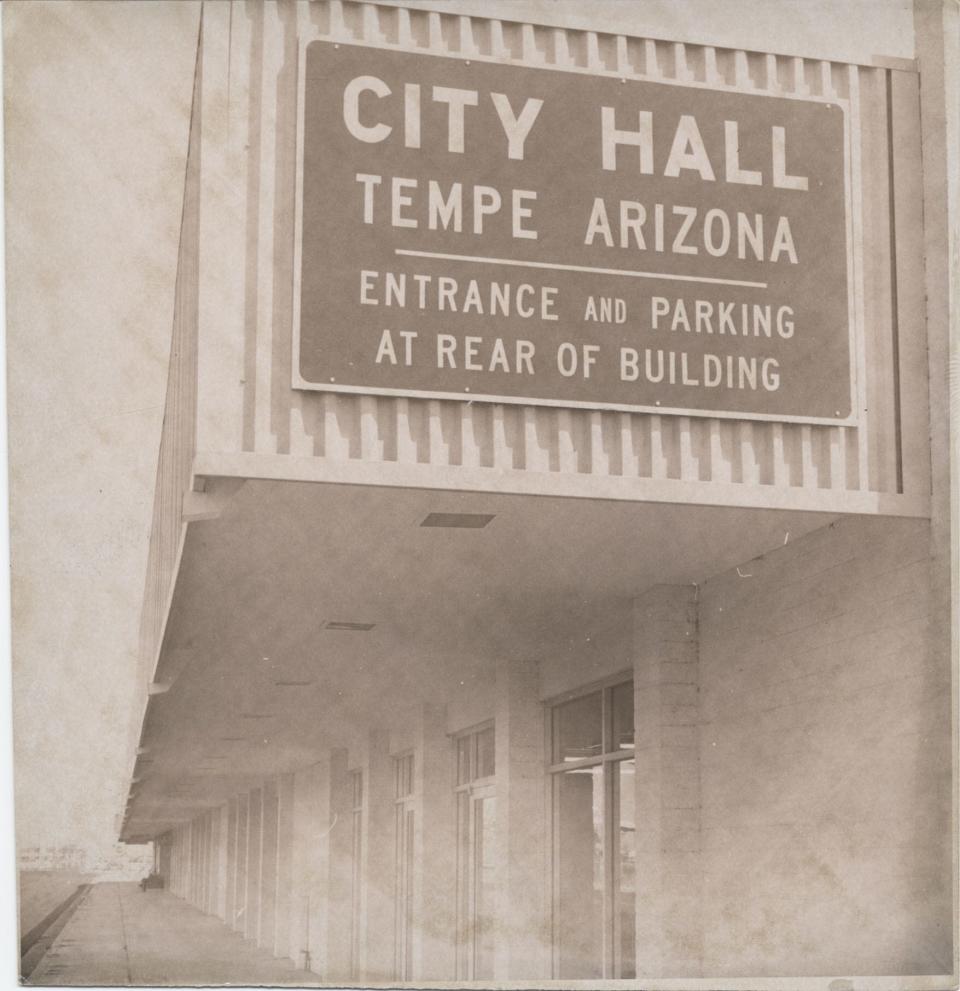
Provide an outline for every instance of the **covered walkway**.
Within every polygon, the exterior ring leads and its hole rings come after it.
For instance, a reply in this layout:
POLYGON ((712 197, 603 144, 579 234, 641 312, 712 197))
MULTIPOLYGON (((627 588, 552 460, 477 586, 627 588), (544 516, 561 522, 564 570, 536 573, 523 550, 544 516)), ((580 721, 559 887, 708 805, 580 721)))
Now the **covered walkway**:
POLYGON ((136 883, 95 883, 29 980, 30 985, 180 985, 184 984, 301 985, 312 976, 252 945, 218 921, 165 891, 141 891, 136 883))

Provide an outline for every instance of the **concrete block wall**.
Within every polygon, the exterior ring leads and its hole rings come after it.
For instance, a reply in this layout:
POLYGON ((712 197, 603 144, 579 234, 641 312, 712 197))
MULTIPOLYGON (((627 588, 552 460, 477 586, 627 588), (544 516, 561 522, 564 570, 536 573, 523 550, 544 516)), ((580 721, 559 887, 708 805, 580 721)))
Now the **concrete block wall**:
POLYGON ((699 597, 703 901, 703 972, 710 975, 926 974, 951 972, 950 811, 950 655, 930 605, 943 591, 930 581, 934 549, 927 522, 847 518, 792 543, 785 532, 783 547, 702 584, 699 597))
POLYGON ((700 817, 701 797, 698 712, 698 610, 696 585, 652 587, 636 600, 634 610, 634 644, 636 876, 645 880, 636 893, 636 955, 638 976, 695 977, 702 974, 703 957, 701 912, 702 884, 700 817))

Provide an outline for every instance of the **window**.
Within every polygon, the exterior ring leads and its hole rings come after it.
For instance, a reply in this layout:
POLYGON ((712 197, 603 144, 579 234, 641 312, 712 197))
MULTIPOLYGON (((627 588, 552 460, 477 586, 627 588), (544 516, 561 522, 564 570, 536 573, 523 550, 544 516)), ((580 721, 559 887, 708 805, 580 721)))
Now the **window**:
POLYGON ((398 980, 412 980, 414 826, 414 785, 413 778, 414 760, 413 753, 394 758, 395 784, 395 975, 398 980))
POLYGON ((351 849, 352 861, 350 911, 350 972, 352 978, 357 979, 360 975, 360 957, 362 857, 363 774, 361 769, 350 772, 351 792, 351 820, 352 832, 351 849))
POLYGON ((494 837, 496 808, 494 791, 495 751, 494 729, 491 724, 456 738, 457 864, 457 978, 463 980, 484 980, 493 978, 494 930, 494 837))
POLYGON ((551 780, 553 837, 553 935, 555 976, 566 979, 635 978, 635 958, 634 705, 632 680, 593 691, 552 707, 550 724, 551 780))

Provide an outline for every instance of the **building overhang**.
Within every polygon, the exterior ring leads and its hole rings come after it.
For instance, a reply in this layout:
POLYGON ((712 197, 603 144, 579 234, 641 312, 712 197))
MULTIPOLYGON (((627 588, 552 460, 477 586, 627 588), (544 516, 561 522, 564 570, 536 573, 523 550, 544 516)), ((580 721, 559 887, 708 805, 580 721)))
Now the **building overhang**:
MULTIPOLYGON (((276 773, 310 765, 327 748, 352 744, 353 727, 376 725, 401 732, 424 702, 446 703, 452 720, 482 719, 496 660, 506 655, 520 664, 559 659, 584 682, 619 658, 627 669, 632 599, 654 584, 696 584, 833 521, 826 513, 599 499, 585 499, 253 479, 221 501, 218 515, 188 524, 160 654, 148 693, 122 836, 127 842, 148 839, 276 773)), ((557 687, 544 683, 545 697, 557 687)))

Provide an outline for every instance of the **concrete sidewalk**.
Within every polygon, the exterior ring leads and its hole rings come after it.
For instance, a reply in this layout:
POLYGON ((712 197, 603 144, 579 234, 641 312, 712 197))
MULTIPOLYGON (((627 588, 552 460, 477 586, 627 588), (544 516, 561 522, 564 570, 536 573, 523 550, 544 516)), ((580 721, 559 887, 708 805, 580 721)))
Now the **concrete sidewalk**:
POLYGON ((254 946, 214 917, 208 916, 165 891, 141 891, 136 883, 95 883, 28 981, 32 985, 194 985, 198 984, 273 985, 317 984, 317 978, 254 946))

